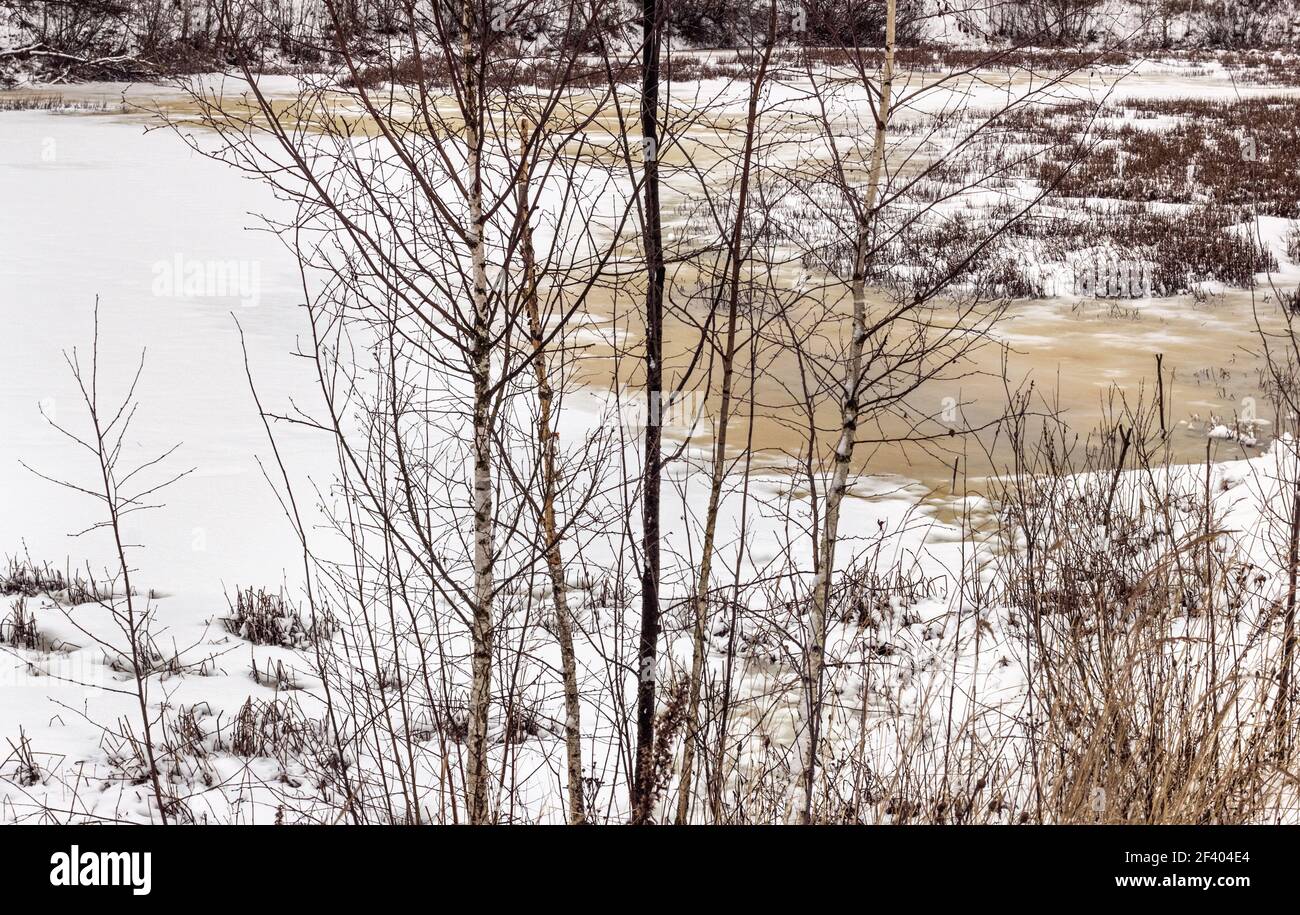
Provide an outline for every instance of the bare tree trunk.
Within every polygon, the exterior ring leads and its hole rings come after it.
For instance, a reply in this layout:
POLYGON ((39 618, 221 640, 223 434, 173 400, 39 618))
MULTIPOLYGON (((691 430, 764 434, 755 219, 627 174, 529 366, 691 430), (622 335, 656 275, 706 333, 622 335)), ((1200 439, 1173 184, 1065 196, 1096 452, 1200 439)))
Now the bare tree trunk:
POLYGON ((748 104, 736 209, 728 251, 728 312, 723 355, 719 415, 712 458, 709 495, 705 517, 702 550, 695 596, 692 664, 688 689, 686 724, 676 822, 681 826, 689 820, 694 760, 700 727, 698 710, 706 652, 706 633, 709 586, 721 492, 726 471, 725 464, 732 399, 741 267, 746 255, 744 251, 748 196, 759 103, 775 37, 776 8, 773 2, 769 15, 769 26, 760 63, 751 88, 748 104))
POLYGON ((524 268, 524 298, 533 349, 533 363, 538 387, 539 409, 537 432, 542 478, 542 497, 539 518, 545 545, 545 555, 552 586, 557 638, 560 650, 565 707, 565 736, 567 761, 569 822, 575 826, 585 823, 585 804, 582 772, 580 706, 571 618, 555 514, 555 500, 558 487, 554 433, 551 424, 553 396, 544 353, 544 332, 541 320, 536 285, 536 269, 529 212, 528 123, 525 118, 521 123, 521 162, 518 183, 518 209, 521 228, 521 252, 524 268))
POLYGON ((1297 638, 1295 630, 1297 594, 1297 576, 1300 569, 1300 478, 1293 485, 1293 494, 1288 547, 1288 585, 1284 619, 1283 644, 1277 708, 1279 753, 1285 752, 1289 729, 1287 723, 1291 717, 1292 695, 1292 673, 1297 638))
POLYGON ((477 79, 480 63, 474 41, 475 22, 468 0, 462 12, 463 65, 465 74, 467 166, 470 178, 468 199, 470 218, 466 236, 471 250, 474 316, 473 329, 473 476, 474 602, 471 630, 472 650, 472 674, 468 728, 467 808, 471 824, 484 824, 491 818, 488 797, 487 735, 491 689, 493 625, 493 494, 492 473, 490 321, 484 233, 483 190, 480 157, 480 116, 477 79))
POLYGON ((659 156, 658 112, 661 40, 661 0, 642 0, 642 92, 640 102, 644 180, 644 249, 647 273, 645 308, 645 353, 647 401, 642 488, 642 607, 638 653, 637 723, 635 768, 632 795, 632 823, 643 824, 649 821, 654 799, 654 754, 657 648, 660 625, 659 579, 660 575, 660 491, 662 471, 662 401, 663 297, 665 273, 659 190, 658 160, 659 156))
POLYGON ((129 644, 134 688, 142 723, 142 736, 149 775, 163 825, 168 825, 168 803, 161 787, 152 734, 152 725, 148 709, 147 680, 149 673, 141 647, 143 621, 137 612, 121 525, 121 506, 118 499, 112 463, 113 458, 106 442, 96 402, 90 412, 95 434, 102 484, 125 594, 126 618, 125 628, 129 644))
POLYGON ((124 594, 125 612, 120 610, 113 589, 104 596, 95 591, 94 598, 110 613, 128 641, 133 690, 140 716, 144 760, 149 770, 148 775, 163 826, 169 824, 168 801, 161 786, 153 738, 153 728, 148 706, 148 680, 150 673, 149 613, 147 603, 144 612, 138 611, 126 549, 131 545, 124 539, 123 517, 133 511, 147 510, 153 507, 142 500, 143 495, 158 492, 189 472, 179 474, 170 481, 156 486, 145 485, 137 493, 124 492, 122 486, 141 472, 160 463, 180 446, 174 446, 159 457, 124 473, 119 471, 124 436, 135 411, 134 392, 144 366, 144 352, 125 399, 117 409, 102 412, 99 385, 99 302, 96 298, 90 375, 86 378, 75 349, 64 356, 82 396, 94 435, 91 442, 65 429, 47 415, 46 422, 97 457, 98 492, 55 479, 38 472, 42 478, 74 490, 102 498, 108 520, 96 524, 91 530, 107 527, 111 531, 124 594))
POLYGON ((821 720, 826 621, 841 505, 846 489, 856 441, 863 351, 867 336, 865 286, 872 229, 883 169, 892 91, 896 24, 896 0, 888 0, 885 45, 880 104, 877 110, 873 150, 864 202, 860 210, 854 270, 851 289, 853 302, 852 335, 846 357, 840 415, 840 433, 835 452, 832 482, 826 494, 825 513, 809 614, 809 630, 805 644, 804 723, 802 773, 804 795, 798 818, 805 823, 811 822, 819 733, 821 720))

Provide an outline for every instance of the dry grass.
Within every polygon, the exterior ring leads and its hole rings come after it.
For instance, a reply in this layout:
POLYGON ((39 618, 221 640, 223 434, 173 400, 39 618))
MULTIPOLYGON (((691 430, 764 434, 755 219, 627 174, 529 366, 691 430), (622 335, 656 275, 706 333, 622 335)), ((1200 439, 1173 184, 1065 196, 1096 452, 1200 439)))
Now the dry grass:
POLYGON ((77 573, 59 570, 50 563, 37 563, 28 558, 10 557, 6 569, 0 573, 0 596, 44 597, 66 605, 77 605, 109 599, 113 594, 111 586, 98 583, 77 573))
POLYGON ((1043 822, 1239 823, 1266 821, 1294 803, 1284 775, 1294 764, 1296 720, 1288 711, 1294 698, 1279 691, 1285 638, 1276 588, 1237 547, 1210 506, 1216 493, 1211 468, 1170 468, 1161 456, 1156 412, 1128 411, 1076 461, 1062 442, 1045 443, 1033 465, 1042 473, 1023 474, 1001 485, 1002 537, 1018 546, 1003 553, 999 574, 1030 682, 1029 737, 1034 767, 1032 816, 1043 822))
POLYGON ((124 112, 129 109, 122 103, 112 104, 102 99, 93 99, 67 98, 60 93, 44 95, 24 95, 0 96, 0 111, 35 111, 103 113, 110 112, 124 112))
POLYGON ((257 701, 249 698, 233 720, 228 737, 224 738, 222 746, 235 755, 245 757, 264 757, 284 760, 304 753, 319 737, 317 724, 304 717, 297 705, 285 700, 257 701))
POLYGON ((1055 184, 1057 197, 1098 197, 1139 202, 1156 201, 1241 209, 1249 214, 1296 217, 1300 203, 1300 99, 1278 96, 1220 102, 1204 99, 1154 99, 1125 101, 1114 109, 1103 109, 1102 116, 1127 114, 1141 119, 1172 118, 1176 122, 1167 129, 1150 130, 1127 123, 1117 128, 1091 129, 1091 137, 1101 141, 1078 165, 1068 170, 1066 164, 1075 158, 1074 140, 1085 132, 1092 108, 1081 106, 1053 110, 1049 116, 1037 109, 1023 109, 1019 120, 1065 154, 1044 160, 1037 177, 1044 184, 1055 184))
POLYGON ((280 646, 300 649, 308 647, 318 638, 328 638, 335 627, 326 619, 318 616, 315 620, 304 620, 301 611, 288 603, 283 594, 250 587, 238 590, 230 615, 221 618, 227 630, 255 644, 280 646))
POLYGON ((10 613, 0 624, 0 644, 6 644, 16 648, 34 650, 42 646, 42 640, 37 629, 34 617, 26 608, 26 597, 20 597, 12 602, 10 613))

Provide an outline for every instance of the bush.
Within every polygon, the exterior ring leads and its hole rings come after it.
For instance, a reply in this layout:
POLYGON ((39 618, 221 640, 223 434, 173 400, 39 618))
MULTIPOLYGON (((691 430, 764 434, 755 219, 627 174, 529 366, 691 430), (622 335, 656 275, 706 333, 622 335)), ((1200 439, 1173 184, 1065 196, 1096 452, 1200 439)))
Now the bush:
POLYGON ((25 598, 19 598, 13 602, 9 616, 0 623, 0 644, 7 644, 16 648, 35 650, 42 644, 36 626, 34 617, 27 611, 25 598))
POLYGON ((1132 100, 1101 114, 1115 117, 1129 111, 1138 117, 1171 117, 1179 120, 1167 131, 1152 131, 1125 124, 1118 129, 1088 127, 1093 108, 1083 105, 1056 108, 1047 113, 1025 110, 1016 119, 1037 132, 1044 141, 1054 143, 1061 153, 1044 161, 1037 177, 1045 184, 1055 183, 1057 195, 1069 197, 1104 197, 1135 201, 1158 201, 1247 207, 1256 214, 1289 217, 1300 215, 1300 145, 1295 134, 1300 112, 1300 100, 1280 96, 1223 102, 1200 99, 1132 100), (1100 142, 1075 168, 1066 167, 1079 151, 1078 138, 1086 135, 1100 142))
POLYGON ((320 638, 328 638, 335 628, 328 620, 319 617, 313 621, 304 621, 299 610, 289 605, 282 594, 268 592, 264 589, 255 590, 250 587, 236 591, 236 600, 230 616, 222 618, 227 630, 255 644, 272 645, 294 648, 305 648, 320 638))
MULTIPOLYGON (((796 3, 777 3, 777 38, 805 46, 881 47, 884 43, 886 6, 883 0, 806 0, 796 3)), ((761 0, 746 5, 716 0, 673 0, 669 21, 673 32, 692 45, 711 48, 736 48, 761 44, 769 26, 770 6, 761 0)), ((919 36, 921 5, 915 0, 900 0, 896 16, 896 39, 899 44, 912 44, 919 36)))

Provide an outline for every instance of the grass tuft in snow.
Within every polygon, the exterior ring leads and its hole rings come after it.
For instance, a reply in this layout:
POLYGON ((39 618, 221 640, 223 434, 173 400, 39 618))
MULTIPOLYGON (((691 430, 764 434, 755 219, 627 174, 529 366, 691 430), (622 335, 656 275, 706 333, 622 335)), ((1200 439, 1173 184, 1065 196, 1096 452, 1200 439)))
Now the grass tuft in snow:
POLYGON ((291 606, 281 593, 249 588, 236 590, 236 599, 229 616, 221 619, 229 631, 255 644, 280 646, 294 648, 304 648, 321 638, 328 638, 335 628, 329 620, 319 617, 314 620, 304 620, 300 610, 291 606))
POLYGON ((0 97, 0 111, 101 112, 120 112, 128 110, 124 103, 111 104, 105 99, 69 99, 57 94, 27 96, 21 95, 0 97))
POLYGON ((25 597, 20 597, 12 602, 10 613, 4 620, 0 621, 0 644, 5 644, 13 647, 34 650, 41 646, 41 641, 33 616, 27 609, 25 597))
POLYGON ((10 557, 7 562, 7 568, 0 575, 0 595, 20 595, 26 597, 32 597, 42 594, 61 592, 68 587, 67 576, 47 563, 38 565, 30 560, 10 557))
POLYGON ((111 599, 114 590, 109 586, 99 584, 78 574, 61 571, 47 562, 38 564, 29 558, 9 557, 6 569, 0 573, 0 596, 45 597, 66 605, 72 606, 111 599))
POLYGON ((302 714, 296 703, 281 698, 263 702, 249 698, 233 721, 229 741, 229 752, 240 757, 263 757, 283 760, 303 753, 316 742, 318 736, 316 724, 302 714))
POLYGON ((7 740, 10 750, 8 755, 0 764, 0 779, 11 782, 21 787, 29 788, 43 782, 48 774, 36 761, 36 755, 24 730, 20 727, 17 742, 11 739, 7 740))

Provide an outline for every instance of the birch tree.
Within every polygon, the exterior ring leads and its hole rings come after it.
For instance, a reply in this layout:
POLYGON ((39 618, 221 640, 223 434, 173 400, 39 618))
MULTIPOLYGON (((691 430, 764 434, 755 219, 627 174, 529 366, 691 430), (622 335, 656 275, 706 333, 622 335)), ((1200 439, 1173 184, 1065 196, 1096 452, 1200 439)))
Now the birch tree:
MULTIPOLYGON (((868 261, 884 163, 893 88, 896 22, 896 0, 886 0, 886 28, 884 61, 881 72, 878 101, 874 107, 875 128, 866 187, 857 206, 852 209, 856 217, 856 242, 851 280, 852 320, 849 345, 843 367, 839 436, 835 447, 832 479, 827 490, 809 612, 804 665, 805 732, 801 759, 803 794, 800 821, 807 823, 812 814, 821 712, 823 701, 823 666, 826 632, 826 615, 838 537, 841 505, 848 486, 859 418, 863 349, 867 341, 866 286, 868 261)), ((842 176, 842 186, 850 186, 842 176)))
POLYGON ((703 523, 702 542, 693 602, 692 656, 686 712, 686 733, 682 757, 676 822, 680 825, 689 821, 692 799, 695 756, 700 739, 699 703, 706 659, 706 633, 713 561, 720 503, 727 471, 728 435, 732 411, 743 268, 749 256, 749 201, 760 112, 768 70, 775 45, 777 24, 776 3, 769 6, 766 31, 749 90, 735 191, 735 201, 724 266, 725 281, 719 288, 727 301, 721 355, 720 404, 712 448, 708 497, 703 523))
MULTIPOLYGON (((457 783, 467 821, 480 824, 498 819, 497 796, 505 779, 492 771, 494 746, 509 746, 509 724, 493 725, 501 690, 513 695, 518 685, 497 675, 500 642, 502 594, 516 594, 531 567, 557 561, 559 528, 539 538, 523 537, 532 503, 503 432, 528 377, 545 377, 545 355, 598 281, 620 231, 616 223, 602 239, 592 209, 611 189, 586 134, 602 104, 600 90, 588 108, 571 99, 575 50, 544 62, 520 50, 509 31, 526 4, 502 8, 467 0, 454 6, 409 2, 404 7, 409 55, 384 67, 361 61, 342 22, 336 22, 334 51, 343 63, 342 81, 309 79, 289 106, 264 93, 253 61, 239 60, 247 93, 236 101, 202 79, 187 84, 202 124, 220 136, 216 151, 174 124, 195 148, 264 179, 299 208, 293 221, 271 224, 299 254, 312 329, 309 351, 322 390, 323 416, 295 410, 272 417, 330 433, 338 450, 345 506, 336 523, 356 557, 351 569, 326 567, 341 613, 357 620, 356 639, 345 647, 377 695, 345 689, 371 706, 353 714, 353 751, 387 760, 414 817, 420 793, 409 736, 427 714, 445 735, 442 783, 457 783), (548 215, 547 252, 538 256, 527 191, 531 180, 569 183, 548 215), (409 685, 387 695, 393 681, 423 683, 422 712, 411 711, 409 685), (521 137, 517 125, 524 116, 548 129, 521 137), (410 619, 380 625, 400 606, 410 619), (467 636, 467 658, 459 652, 459 632, 467 636), (465 688, 463 727, 459 720, 460 689, 465 688)), ((556 484, 552 397, 543 384, 542 478, 556 484)), ((576 696, 568 696, 566 746, 577 750, 576 696)), ((588 27, 582 10, 572 4, 565 27, 579 33, 588 27)), ((571 756, 571 788, 581 783, 580 757, 571 756)), ((567 620, 563 587, 555 594, 559 619, 567 620)), ((581 791, 571 792, 574 814, 581 810, 581 791)))
POLYGON ((663 324, 665 272, 659 173, 660 138, 659 123, 660 55, 667 5, 663 0, 642 0, 642 20, 640 121, 643 170, 642 195, 643 245, 647 283, 644 303, 646 419, 644 438, 644 466, 641 485, 642 540, 641 613, 637 668, 638 672, 635 763, 632 796, 632 822, 644 824, 651 818, 655 787, 654 755, 658 650, 660 627, 660 492, 662 483, 663 373, 663 324))

